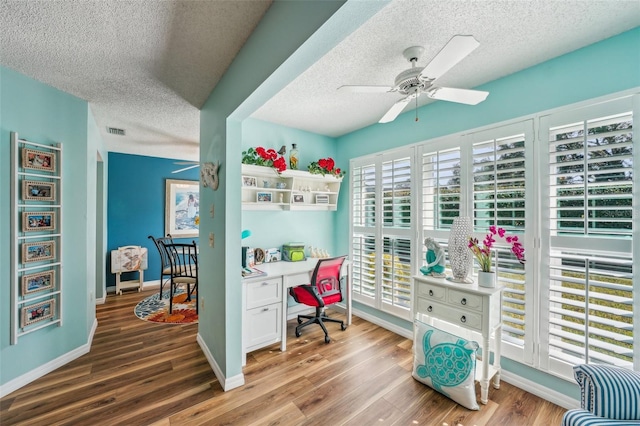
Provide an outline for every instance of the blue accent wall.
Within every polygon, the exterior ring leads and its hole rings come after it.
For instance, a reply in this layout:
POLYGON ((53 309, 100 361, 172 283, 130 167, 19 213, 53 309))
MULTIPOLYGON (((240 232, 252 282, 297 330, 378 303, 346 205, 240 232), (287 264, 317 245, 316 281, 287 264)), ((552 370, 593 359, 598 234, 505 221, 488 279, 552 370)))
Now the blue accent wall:
MULTIPOLYGON (((122 246, 135 245, 146 247, 148 251, 148 269, 144 275, 145 281, 160 280, 160 259, 157 249, 148 236, 160 237, 165 235, 165 216, 166 180, 173 179, 199 181, 199 167, 175 174, 171 172, 185 166, 174 164, 177 160, 111 152, 108 155, 108 176, 109 182, 107 202, 107 225, 109 230, 107 240, 107 273, 106 280, 107 286, 115 286, 115 275, 110 272, 110 252, 122 246)), ((200 209, 201 215, 208 213, 209 209, 201 205, 200 209)), ((176 241, 198 241, 198 237, 186 239, 176 239, 176 241)))

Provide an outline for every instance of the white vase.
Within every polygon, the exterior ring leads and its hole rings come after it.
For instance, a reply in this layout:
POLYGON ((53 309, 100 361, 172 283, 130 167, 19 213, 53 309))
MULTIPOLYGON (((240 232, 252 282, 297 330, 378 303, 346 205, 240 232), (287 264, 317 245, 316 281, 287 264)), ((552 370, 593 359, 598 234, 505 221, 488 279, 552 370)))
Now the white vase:
POLYGON ((449 260, 453 276, 450 280, 459 283, 472 283, 473 281, 467 278, 472 266, 473 255, 468 246, 469 238, 472 234, 473 230, 470 218, 464 217, 459 217, 454 219, 451 229, 448 244, 448 248, 449 260))
POLYGON ((490 288, 494 288, 496 284, 496 274, 493 272, 488 272, 478 271, 478 286, 483 287, 490 288))

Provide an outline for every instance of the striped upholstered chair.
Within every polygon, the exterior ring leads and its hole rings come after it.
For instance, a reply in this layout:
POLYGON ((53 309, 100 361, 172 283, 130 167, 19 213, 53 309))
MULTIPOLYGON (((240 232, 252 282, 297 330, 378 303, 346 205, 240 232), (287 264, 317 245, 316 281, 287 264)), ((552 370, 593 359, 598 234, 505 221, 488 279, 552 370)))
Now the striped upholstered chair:
POLYGON ((574 376, 580 387, 581 393, 581 408, 570 410, 563 417, 562 426, 621 426, 640 425, 640 373, 618 367, 601 365, 580 365, 574 367, 574 376))

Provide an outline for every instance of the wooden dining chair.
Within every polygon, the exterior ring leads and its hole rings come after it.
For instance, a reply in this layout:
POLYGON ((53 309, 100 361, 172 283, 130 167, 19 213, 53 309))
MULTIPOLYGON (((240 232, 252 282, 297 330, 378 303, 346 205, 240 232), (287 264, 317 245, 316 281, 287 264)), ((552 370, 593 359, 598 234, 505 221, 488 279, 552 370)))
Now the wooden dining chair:
MULTIPOLYGON (((186 285, 187 296, 186 300, 190 302, 192 294, 197 294, 198 282, 198 252, 195 240, 190 243, 167 243, 159 241, 166 253, 170 266, 170 294, 169 313, 172 313, 173 296, 175 290, 178 285, 186 285)), ((196 312, 198 312, 198 305, 196 302, 196 312)))

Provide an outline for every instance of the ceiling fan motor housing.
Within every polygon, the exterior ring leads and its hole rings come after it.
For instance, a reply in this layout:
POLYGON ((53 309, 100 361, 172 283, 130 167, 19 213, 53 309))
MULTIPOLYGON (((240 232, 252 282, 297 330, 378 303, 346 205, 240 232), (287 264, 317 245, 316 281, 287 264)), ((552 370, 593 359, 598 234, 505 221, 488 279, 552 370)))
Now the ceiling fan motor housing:
POLYGON ((418 90, 423 91, 427 90, 431 85, 431 81, 421 79, 419 76, 424 67, 414 67, 401 72, 396 78, 394 86, 395 91, 406 95, 413 94, 418 90))

